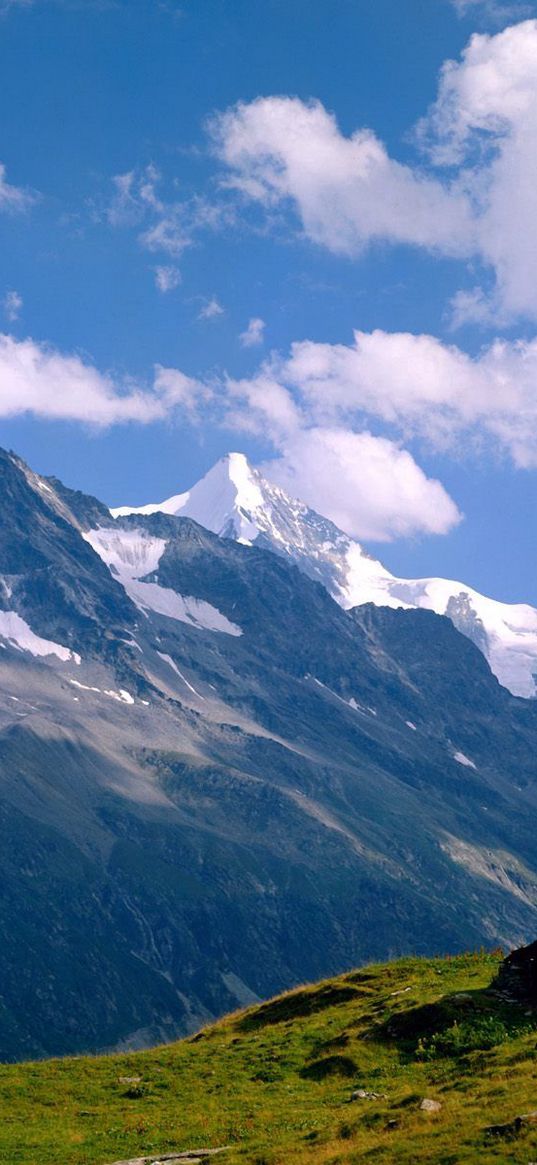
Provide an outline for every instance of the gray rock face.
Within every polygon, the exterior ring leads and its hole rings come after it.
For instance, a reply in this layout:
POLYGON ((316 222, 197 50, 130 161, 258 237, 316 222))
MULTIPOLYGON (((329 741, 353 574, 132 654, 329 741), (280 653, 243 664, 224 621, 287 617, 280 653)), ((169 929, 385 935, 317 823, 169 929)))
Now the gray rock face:
POLYGON ((0 574, 5 581, 2 603, 35 634, 79 653, 80 662, 33 651, 0 635, 0 825, 3 840, 0 927, 9 940, 0 944, 0 1060, 118 1047, 134 1048, 193 1032, 212 1018, 245 1002, 365 962, 412 951, 427 953, 522 941, 537 925, 536 773, 537 705, 513 698, 497 684, 479 650, 446 620, 430 612, 364 608, 348 613, 291 563, 263 549, 220 539, 190 520, 160 514, 126 517, 114 529, 138 588, 130 599, 117 566, 107 566, 87 540, 88 530, 110 522, 99 503, 36 477, 16 459, 0 454, 4 494, 0 517, 0 574), (137 557, 150 544, 152 559, 145 575, 137 557))

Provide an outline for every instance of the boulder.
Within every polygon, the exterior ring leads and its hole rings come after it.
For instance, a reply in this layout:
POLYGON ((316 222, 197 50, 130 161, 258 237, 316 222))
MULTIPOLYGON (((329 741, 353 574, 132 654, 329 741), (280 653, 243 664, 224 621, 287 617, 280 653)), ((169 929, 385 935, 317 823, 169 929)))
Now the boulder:
POLYGON ((424 1098, 421 1102, 419 1107, 421 1111, 430 1112, 436 1112, 440 1111, 442 1107, 442 1103, 436 1100, 429 1098, 424 1098))
POLYGON ((502 963, 496 981, 496 987, 509 997, 522 1002, 530 1003, 533 1007, 537 1007, 537 941, 529 945, 518 949, 510 953, 502 963))
POLYGON ((386 1099, 386 1095, 363 1089, 356 1089, 351 1095, 351 1101, 364 1100, 373 1100, 386 1099))

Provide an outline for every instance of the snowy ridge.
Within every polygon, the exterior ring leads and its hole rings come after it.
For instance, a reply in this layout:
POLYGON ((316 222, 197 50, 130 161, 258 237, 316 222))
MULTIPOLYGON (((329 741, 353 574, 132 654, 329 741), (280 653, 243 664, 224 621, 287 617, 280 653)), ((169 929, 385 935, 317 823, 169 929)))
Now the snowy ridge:
POLYGON ((242 630, 217 609, 207 602, 190 596, 182 596, 171 588, 161 586, 156 579, 147 579, 152 575, 156 577, 160 560, 166 548, 165 540, 151 536, 142 530, 117 527, 99 527, 84 534, 85 539, 102 559, 138 608, 143 613, 151 611, 202 629, 222 632, 234 636, 241 636, 242 630))
POLYGON ((159 503, 138 508, 122 507, 110 511, 114 517, 135 513, 145 514, 158 512, 191 518, 218 535, 263 546, 292 559, 307 574, 323 583, 338 603, 346 609, 370 602, 378 606, 428 609, 449 617, 457 628, 481 649, 498 680, 514 694, 529 697, 537 695, 537 610, 528 604, 506 604, 482 595, 460 582, 438 578, 399 579, 332 523, 264 479, 242 454, 232 453, 224 457, 190 490, 159 503))

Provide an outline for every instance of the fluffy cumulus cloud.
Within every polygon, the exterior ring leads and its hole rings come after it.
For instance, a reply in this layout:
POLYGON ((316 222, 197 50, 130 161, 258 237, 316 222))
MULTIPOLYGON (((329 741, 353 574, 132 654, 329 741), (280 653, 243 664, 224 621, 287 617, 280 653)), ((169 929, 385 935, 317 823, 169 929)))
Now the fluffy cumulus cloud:
POLYGON ((146 423, 166 416, 170 406, 163 387, 150 392, 143 392, 131 386, 118 384, 111 376, 103 374, 76 355, 65 355, 50 347, 39 344, 30 339, 19 341, 8 335, 0 335, 0 417, 12 417, 27 413, 43 418, 73 420, 103 427, 122 422, 131 421, 146 423))
MULTIPOLYGON (((295 345, 287 359, 277 357, 261 365, 254 378, 241 380, 222 377, 206 382, 189 377, 179 369, 156 365, 152 385, 142 389, 101 372, 75 354, 67 354, 29 339, 0 335, 0 416, 8 418, 29 413, 45 419, 78 421, 101 428, 128 422, 149 424, 180 413, 194 424, 209 419, 229 430, 260 436, 274 448, 268 475, 357 537, 384 540, 416 533, 445 533, 461 518, 455 504, 438 481, 428 478, 396 435, 374 435, 365 424, 367 415, 397 421, 402 428, 413 413, 408 404, 410 373, 393 388, 390 401, 385 398, 385 373, 412 360, 416 375, 414 416, 446 402, 453 372, 448 362, 457 358, 454 350, 436 351, 430 337, 389 337, 379 333, 358 338, 353 348, 304 343, 295 345), (438 378, 436 388, 428 382, 433 374, 438 378)), ((520 464, 528 460, 524 432, 516 430, 516 418, 507 410, 496 413, 497 438, 520 449, 520 464)), ((517 378, 524 353, 506 353, 498 379, 517 378)), ((485 397, 489 374, 485 368, 481 393, 485 397)), ((532 359, 537 363, 537 347, 532 359)))
POLYGON ((379 240, 422 247, 443 255, 479 260, 493 276, 495 289, 487 298, 480 285, 455 302, 456 321, 537 315, 537 20, 527 20, 493 35, 473 35, 460 60, 447 62, 442 69, 437 100, 419 126, 416 138, 427 164, 404 165, 390 156, 372 130, 361 128, 347 138, 340 130, 334 116, 317 101, 307 102, 291 97, 266 97, 240 104, 213 119, 210 129, 216 153, 227 170, 226 182, 247 200, 268 209, 290 207, 298 214, 305 236, 335 253, 356 256, 366 245, 379 240))
POLYGON ((214 394, 212 386, 190 377, 177 369, 167 367, 157 364, 155 370, 153 389, 163 414, 169 414, 178 409, 187 414, 191 420, 198 420, 202 406, 213 400, 214 394))
POLYGON ((490 307, 499 316, 537 315, 537 185, 535 181, 537 162, 537 20, 529 20, 493 36, 474 35, 459 62, 449 62, 444 66, 437 101, 420 127, 420 132, 434 164, 458 168, 473 196, 475 208, 475 248, 495 272, 496 284, 490 307))
POLYGON ((515 465, 526 468, 537 466, 537 341, 495 341, 473 358, 456 346, 447 345, 433 336, 377 331, 370 333, 356 332, 352 345, 328 344, 306 341, 293 344, 289 356, 272 358, 251 381, 233 382, 227 391, 235 402, 238 396, 246 407, 247 419, 258 418, 258 427, 277 434, 303 424, 325 426, 344 425, 355 430, 375 419, 402 438, 419 437, 429 448, 462 451, 465 443, 472 449, 485 443, 511 458, 515 465))
POLYGON ((422 533, 444 534, 461 519, 455 504, 439 482, 428 478, 409 453, 392 441, 364 431, 358 433, 339 428, 313 428, 297 431, 283 443, 281 455, 262 466, 267 476, 291 494, 305 500, 310 506, 328 517, 349 534, 359 538, 380 541, 422 533))
POLYGON ((429 451, 453 452, 457 457, 485 450, 507 457, 519 468, 537 468, 537 341, 496 340, 474 357, 432 336, 378 331, 370 333, 356 332, 352 345, 295 342, 287 356, 273 354, 250 379, 223 378, 208 387, 189 380, 185 401, 176 398, 192 419, 199 413, 237 433, 259 436, 273 445, 274 459, 265 467, 268 476, 358 537, 383 540, 415 533, 445 533, 461 519, 455 504, 439 481, 428 478, 405 445, 413 440, 429 451))
POLYGON ((246 196, 268 207, 289 201, 297 208, 305 231, 312 240, 342 254, 358 254, 369 241, 379 239, 443 249, 454 256, 464 254, 470 245, 472 220, 468 198, 448 183, 426 176, 391 159, 382 143, 371 131, 363 128, 348 138, 341 134, 335 118, 318 101, 304 102, 294 97, 268 97, 241 104, 213 119, 210 128, 217 153, 230 171, 229 182, 246 196))
POLYGON ((265 324, 264 320, 258 317, 254 317, 249 320, 248 326, 245 331, 240 334, 239 339, 242 346, 247 348, 259 346, 263 343, 264 337, 265 324))

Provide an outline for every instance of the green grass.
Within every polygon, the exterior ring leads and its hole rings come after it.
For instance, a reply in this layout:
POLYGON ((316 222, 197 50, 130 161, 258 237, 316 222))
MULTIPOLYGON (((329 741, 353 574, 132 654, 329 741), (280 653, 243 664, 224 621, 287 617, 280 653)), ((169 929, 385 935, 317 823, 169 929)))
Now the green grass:
POLYGON ((204 1146, 231 1145, 221 1163, 325 1165, 352 1162, 455 1165, 469 1161, 485 1165, 537 1161, 537 1128, 524 1128, 511 1140, 487 1136, 485 1127, 503 1123, 537 1107, 537 1019, 487 990, 497 970, 498 956, 480 954, 433 960, 406 959, 382 966, 374 966, 281 996, 276 1000, 225 1019, 192 1038, 147 1052, 94 1058, 84 1057, 0 1067, 0 1160, 6 1165, 103 1165, 118 1159, 204 1146), (355 1087, 386 1095, 384 1099, 348 1102, 355 1087), (442 1101, 442 1110, 435 1114, 419 1111, 423 1096, 442 1101))

